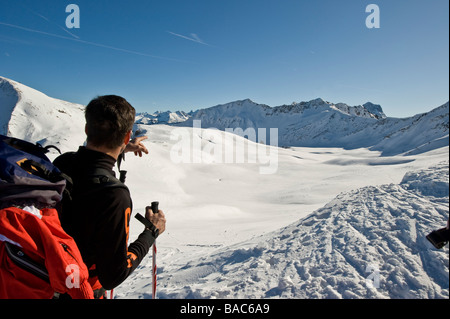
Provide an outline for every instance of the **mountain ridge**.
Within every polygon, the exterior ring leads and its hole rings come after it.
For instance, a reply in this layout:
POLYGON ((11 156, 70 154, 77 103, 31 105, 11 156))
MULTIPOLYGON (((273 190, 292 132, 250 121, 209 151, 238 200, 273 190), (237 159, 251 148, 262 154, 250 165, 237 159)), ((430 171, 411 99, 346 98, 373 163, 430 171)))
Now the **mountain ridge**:
POLYGON ((449 102, 428 112, 411 117, 402 119, 386 117, 379 105, 368 102, 364 108, 352 107, 342 103, 334 104, 317 99, 311 101, 271 108, 265 105, 259 106, 250 100, 244 100, 197 111, 186 121, 174 125, 181 126, 193 126, 193 120, 200 120, 203 128, 213 127, 220 130, 242 128, 278 128, 279 146, 286 147, 338 147, 352 149, 365 147, 378 151, 382 151, 385 156, 420 152, 448 145, 449 123, 448 117, 449 111, 449 102))
MULTIPOLYGON (((417 154, 449 145, 449 102, 428 112, 405 118, 390 118, 385 115, 381 106, 370 102, 357 106, 350 106, 344 103, 331 103, 318 98, 313 100, 274 107, 257 103, 249 99, 240 100, 187 113, 180 111, 175 112, 137 113, 135 130, 141 125, 156 124, 165 124, 175 126, 193 126, 193 120, 200 121, 202 128, 215 128, 220 130, 242 128, 240 129, 278 128, 278 147, 337 147, 347 149, 368 148, 375 151, 380 151, 385 157, 399 154, 410 155, 417 154)), ((84 141, 84 106, 48 97, 43 93, 12 80, 0 76, 0 95, 1 111, 0 126, 2 133, 29 140, 64 144, 66 141, 52 140, 52 126, 66 126, 69 133, 67 138, 79 144, 84 141), (49 115, 53 116, 58 121, 51 121, 49 115)), ((267 138, 257 137, 259 141, 267 138)))
POLYGON ((169 111, 162 112, 158 111, 151 114, 147 112, 141 112, 137 114, 141 119, 148 117, 153 120, 146 121, 151 124, 166 123, 182 123, 190 117, 204 114, 213 110, 227 110, 236 108, 241 110, 247 108, 259 108, 268 115, 279 113, 300 113, 306 109, 310 109, 314 107, 327 106, 344 114, 372 118, 381 119, 386 117, 380 105, 375 104, 368 102, 362 105, 354 106, 350 106, 344 103, 333 103, 325 101, 321 98, 317 98, 310 101, 296 102, 273 107, 255 102, 248 98, 242 100, 238 100, 192 111, 187 113, 182 111, 173 112, 169 111), (159 120, 159 116, 163 115, 166 116, 172 114, 176 117, 181 115, 185 117, 177 121, 168 122, 166 119, 159 120))
POLYGON ((406 118, 392 118, 385 115, 380 105, 369 102, 358 106, 350 106, 344 103, 332 103, 319 98, 310 101, 272 107, 264 104, 259 104, 249 99, 240 100, 207 108, 184 114, 184 118, 170 122, 165 121, 159 122, 158 117, 152 116, 153 124, 162 123, 178 126, 193 127, 195 121, 200 121, 202 128, 215 128, 220 130, 240 128, 244 130, 251 128, 277 128, 279 137, 278 146, 287 147, 339 147, 348 149, 367 148, 376 151, 381 151, 383 156, 389 156, 401 154, 409 155, 416 154, 448 145, 449 127, 449 106, 448 102, 427 112, 406 118))

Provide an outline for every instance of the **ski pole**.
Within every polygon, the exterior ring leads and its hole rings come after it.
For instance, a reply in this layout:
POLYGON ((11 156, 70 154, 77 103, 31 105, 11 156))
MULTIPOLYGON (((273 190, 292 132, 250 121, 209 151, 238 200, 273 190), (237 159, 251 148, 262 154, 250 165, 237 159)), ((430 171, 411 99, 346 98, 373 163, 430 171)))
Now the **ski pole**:
MULTIPOLYGON (((156 295, 157 275, 156 254, 157 253, 156 244, 156 239, 153 245, 152 267, 152 299, 156 299, 156 295)), ((135 216, 136 220, 137 219, 147 227, 151 229, 155 227, 150 221, 141 215, 142 214, 137 213, 135 216)), ((151 205, 152 213, 157 214, 159 209, 158 206, 159 206, 159 202, 152 202, 151 205)))
MULTIPOLYGON (((157 252, 156 243, 156 238, 153 244, 152 264, 152 299, 156 299, 156 295, 157 277, 157 271, 156 256, 157 252)), ((152 202, 151 205, 152 212, 157 215, 159 208, 158 210, 159 202, 152 202)))

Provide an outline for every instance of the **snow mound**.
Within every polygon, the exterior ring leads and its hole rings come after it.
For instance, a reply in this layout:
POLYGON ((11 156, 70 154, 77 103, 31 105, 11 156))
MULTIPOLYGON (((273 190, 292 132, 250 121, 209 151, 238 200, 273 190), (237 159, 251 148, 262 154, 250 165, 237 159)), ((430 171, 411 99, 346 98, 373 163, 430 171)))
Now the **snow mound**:
POLYGON ((415 172, 410 172, 405 175, 401 183, 405 187, 409 190, 413 190, 425 196, 444 197, 449 197, 449 174, 448 170, 445 170, 445 166, 449 164, 444 163, 428 169, 415 172))
POLYGON ((437 251, 424 237, 432 231, 445 227, 449 215, 448 192, 448 161, 426 170, 406 174, 401 184, 394 184, 366 187, 341 194, 325 206, 298 222, 273 233, 221 250, 214 254, 190 262, 180 269, 160 272, 159 298, 336 298, 340 299, 371 298, 449 298, 449 247, 437 251), (443 191, 445 182, 447 186, 447 196, 443 191))

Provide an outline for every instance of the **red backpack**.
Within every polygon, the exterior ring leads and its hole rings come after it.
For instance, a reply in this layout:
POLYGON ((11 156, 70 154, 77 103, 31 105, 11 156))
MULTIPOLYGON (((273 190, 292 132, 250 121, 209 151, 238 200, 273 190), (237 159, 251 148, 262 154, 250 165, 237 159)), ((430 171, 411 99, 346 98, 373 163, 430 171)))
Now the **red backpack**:
POLYGON ((89 274, 75 242, 61 227, 56 207, 61 201, 64 192, 69 195, 66 188, 67 178, 50 161, 44 154, 48 151, 42 147, 20 140, 0 135, 0 299, 12 298, 17 299, 42 299, 51 298, 59 294, 66 294, 75 299, 93 299, 93 290, 88 282, 89 274))

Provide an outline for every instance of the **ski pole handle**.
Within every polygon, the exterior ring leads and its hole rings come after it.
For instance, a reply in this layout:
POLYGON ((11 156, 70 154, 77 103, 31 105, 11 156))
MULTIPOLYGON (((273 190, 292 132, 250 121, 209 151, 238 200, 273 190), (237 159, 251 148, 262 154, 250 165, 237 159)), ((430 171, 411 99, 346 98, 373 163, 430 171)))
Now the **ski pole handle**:
POLYGON ((159 202, 157 201, 153 202, 152 201, 151 206, 152 212, 155 214, 157 214, 159 210, 159 202))

